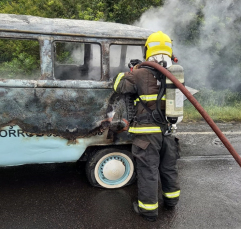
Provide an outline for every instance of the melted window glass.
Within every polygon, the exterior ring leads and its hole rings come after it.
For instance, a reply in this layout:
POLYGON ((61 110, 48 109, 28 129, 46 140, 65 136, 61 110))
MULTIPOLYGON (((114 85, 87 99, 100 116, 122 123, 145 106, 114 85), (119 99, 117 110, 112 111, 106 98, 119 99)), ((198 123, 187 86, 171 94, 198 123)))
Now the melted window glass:
POLYGON ((55 52, 54 75, 57 80, 101 80, 101 58, 100 45, 96 44, 85 43, 73 42, 54 42, 55 52))

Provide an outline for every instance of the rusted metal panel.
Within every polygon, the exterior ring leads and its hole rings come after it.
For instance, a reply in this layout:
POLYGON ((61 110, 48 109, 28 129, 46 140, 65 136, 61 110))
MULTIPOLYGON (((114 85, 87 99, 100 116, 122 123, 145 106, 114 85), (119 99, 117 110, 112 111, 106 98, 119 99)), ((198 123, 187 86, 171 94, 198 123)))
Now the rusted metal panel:
POLYGON ((8 79, 0 79, 0 87, 4 87, 25 88, 79 88, 92 89, 96 89, 100 88, 107 89, 107 88, 112 89, 113 87, 113 82, 111 81, 102 81, 76 80, 68 80, 64 81, 56 80, 28 80, 8 79))
POLYGON ((109 59, 110 47, 109 43, 104 42, 103 41, 101 46, 102 48, 102 58, 103 56, 102 61, 102 79, 104 80, 108 80, 109 76, 109 67, 110 69, 109 59))
POLYGON ((51 79, 53 75, 53 67, 52 44, 52 38, 46 39, 46 37, 44 38, 39 38, 40 46, 40 53, 41 71, 41 79, 51 79))
POLYGON ((146 39, 153 31, 134 26, 108 22, 92 21, 83 20, 63 19, 52 19, 32 16, 24 15, 4 14, 0 14, 0 31, 7 31, 20 32, 42 34, 44 30, 44 34, 61 35, 84 36, 94 37, 109 38, 113 38, 146 39))
POLYGON ((72 139, 89 137, 102 132, 109 128, 120 130, 124 128, 127 124, 121 119, 126 118, 126 114, 124 100, 113 93, 113 89, 94 89, 96 90, 82 88, 78 89, 44 88, 0 88, 0 126, 18 125, 24 132, 35 134, 54 134, 67 139, 72 139))

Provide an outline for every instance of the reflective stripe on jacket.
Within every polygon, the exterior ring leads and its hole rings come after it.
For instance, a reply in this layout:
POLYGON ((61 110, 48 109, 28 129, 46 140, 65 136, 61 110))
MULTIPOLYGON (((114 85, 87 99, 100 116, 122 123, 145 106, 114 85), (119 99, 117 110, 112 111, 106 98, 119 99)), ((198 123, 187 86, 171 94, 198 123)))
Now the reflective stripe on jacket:
POLYGON ((122 72, 118 74, 114 84, 114 90, 116 91, 117 88, 120 82, 120 81, 124 75, 124 73, 122 72))
MULTIPOLYGON (((142 95, 138 96, 142 99, 140 100, 146 101, 156 101, 158 96, 158 94, 153 94, 155 95, 142 95)), ((138 101, 139 103, 140 99, 138 98, 135 100, 134 101, 134 102, 135 107, 138 101)), ((164 95, 161 100, 166 100, 166 95, 164 95)))

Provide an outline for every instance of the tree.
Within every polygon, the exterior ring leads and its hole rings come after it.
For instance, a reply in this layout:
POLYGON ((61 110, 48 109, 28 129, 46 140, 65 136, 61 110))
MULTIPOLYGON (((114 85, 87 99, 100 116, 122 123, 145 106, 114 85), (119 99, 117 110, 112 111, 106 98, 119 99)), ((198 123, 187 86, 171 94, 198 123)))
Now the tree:
POLYGON ((153 0, 145 1, 141 0, 139 1, 135 0, 133 1, 121 0, 122 1, 113 0, 115 1, 105 0, 102 1, 98 0, 87 1, 83 0, 76 1, 78 0, 2 0, 0 7, 0 13, 6 13, 28 15, 39 16, 53 18, 83 19, 86 20, 100 20, 116 22, 130 24, 140 17, 142 13, 146 10, 151 7, 160 6, 163 4, 163 0, 153 0))

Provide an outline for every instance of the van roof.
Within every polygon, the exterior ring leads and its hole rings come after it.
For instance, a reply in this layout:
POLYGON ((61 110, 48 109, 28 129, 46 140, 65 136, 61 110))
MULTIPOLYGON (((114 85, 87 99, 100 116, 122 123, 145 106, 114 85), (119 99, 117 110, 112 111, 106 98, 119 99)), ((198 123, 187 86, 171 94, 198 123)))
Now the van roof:
POLYGON ((19 32, 32 33, 43 34, 58 35, 63 35, 86 36, 90 37, 113 38, 118 38, 141 39, 146 39, 153 31, 145 29, 140 27, 123 24, 107 22, 96 21, 80 20, 70 19, 46 18, 26 15, 4 14, 0 14, 0 31, 19 32))

